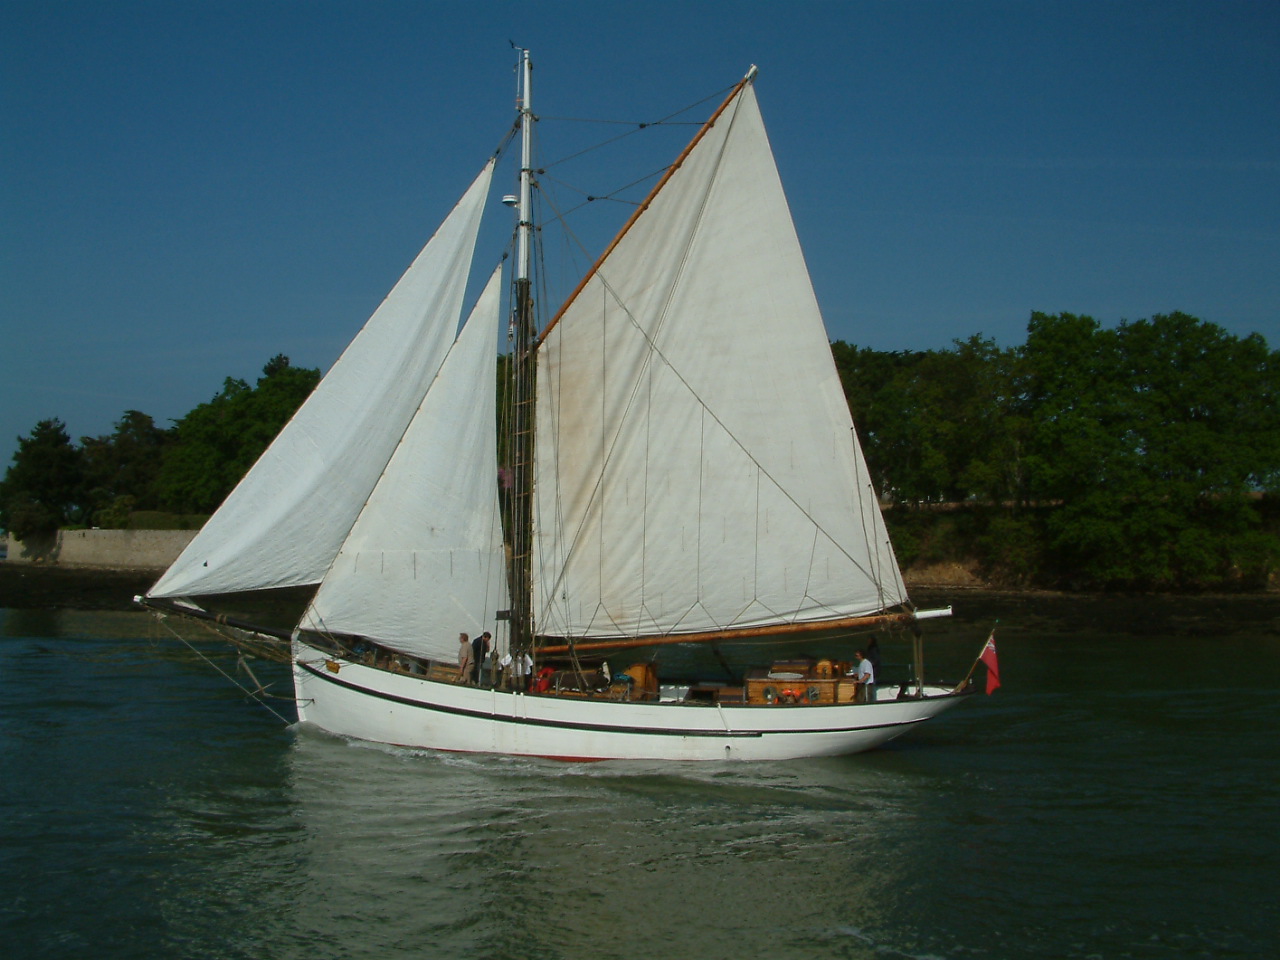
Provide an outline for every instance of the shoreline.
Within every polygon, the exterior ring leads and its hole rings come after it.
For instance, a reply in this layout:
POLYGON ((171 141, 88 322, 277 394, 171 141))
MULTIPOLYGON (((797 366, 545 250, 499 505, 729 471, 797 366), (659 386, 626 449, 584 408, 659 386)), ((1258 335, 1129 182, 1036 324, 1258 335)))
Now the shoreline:
MULTIPOLYGON (((0 609, 138 610, 132 598, 147 591, 163 574, 164 569, 131 568, 127 569, 65 564, 40 564, 0 560, 0 609)), ((1004 589, 968 580, 949 582, 934 575, 916 578, 907 575, 905 580, 912 595, 928 595, 932 604, 947 595, 965 594, 1004 595, 1022 598, 1036 596, 1059 597, 1068 595, 1053 591, 1004 589)))
MULTIPOLYGON (((57 564, 37 564, 0 560, 0 609, 138 610, 132 598, 147 591, 163 573, 163 569, 125 569, 57 564)), ((909 592, 921 606, 944 604, 968 596, 1021 601, 1036 599, 1063 601, 1080 601, 1124 598, 1154 600, 1164 597, 1211 599, 1276 599, 1279 595, 1276 590, 1190 593, 1092 592, 1076 593, 1038 588, 1013 588, 979 582, 970 577, 940 578, 937 571, 922 571, 921 575, 903 574, 909 592)))

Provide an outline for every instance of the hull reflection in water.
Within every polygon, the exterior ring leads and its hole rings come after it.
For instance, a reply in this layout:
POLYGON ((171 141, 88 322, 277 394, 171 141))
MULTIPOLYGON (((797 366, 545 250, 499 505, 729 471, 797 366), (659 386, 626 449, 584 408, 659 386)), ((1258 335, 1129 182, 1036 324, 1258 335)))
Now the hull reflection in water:
POLYGON ((901 775, 870 769, 855 778, 849 760, 823 759, 750 768, 741 765, 698 768, 630 761, 584 766, 516 758, 427 754, 370 744, 355 744, 304 731, 295 746, 292 783, 296 820, 305 830, 298 854, 320 899, 296 905, 291 917, 307 940, 325 942, 327 930, 362 931, 358 956, 405 956, 417 949, 492 958, 633 957, 664 950, 683 956, 874 956, 873 933, 898 911, 891 891, 909 889, 919 850, 901 847, 902 833, 923 812, 901 775))

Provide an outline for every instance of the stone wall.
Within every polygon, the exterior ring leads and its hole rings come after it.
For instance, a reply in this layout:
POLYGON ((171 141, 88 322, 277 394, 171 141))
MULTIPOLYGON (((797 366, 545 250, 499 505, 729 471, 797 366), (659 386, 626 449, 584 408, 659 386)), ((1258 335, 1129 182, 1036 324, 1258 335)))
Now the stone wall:
POLYGON ((9 538, 7 562, 52 563, 68 566, 91 567, 122 570, 135 569, 160 570, 170 565, 195 535, 195 530, 60 530, 54 535, 25 542, 9 538))

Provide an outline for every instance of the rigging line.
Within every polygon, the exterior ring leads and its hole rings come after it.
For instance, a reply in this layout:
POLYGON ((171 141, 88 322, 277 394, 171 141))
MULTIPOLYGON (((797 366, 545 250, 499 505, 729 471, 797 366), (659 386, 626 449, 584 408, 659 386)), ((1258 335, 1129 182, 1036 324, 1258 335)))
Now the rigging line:
MULTIPOLYGON (((541 237, 545 227, 556 223, 560 224, 563 235, 574 244, 582 255, 589 258, 591 255, 584 243, 578 235, 570 226, 566 218, 571 211, 581 208, 581 204, 571 209, 562 212, 556 205, 551 195, 540 188, 539 181, 535 180, 533 185, 540 202, 545 203, 555 215, 551 218, 541 221, 538 230, 534 232, 541 237)), ((544 297, 546 292, 544 286, 544 297)))
MULTIPOLYGON (((549 121, 572 123, 633 126, 639 129, 643 129, 654 126, 694 126, 699 125, 703 122, 696 120, 684 121, 677 121, 666 119, 655 121, 609 120, 611 119, 570 117, 539 114, 537 119, 549 121)), ((716 96, 722 96, 724 91, 722 90, 670 116, 676 116, 680 113, 686 112, 701 103, 716 96)))
MULTIPOLYGON (((263 700, 266 690, 254 691, 248 690, 197 647, 175 630, 161 617, 157 617, 157 622, 167 631, 247 696, 254 700, 288 726, 293 724, 263 700)), ((231 640, 204 624, 204 626, 225 642, 235 644, 231 640)))
MULTIPOLYGON (((815 522, 808 566, 803 590, 801 596, 808 599, 816 601, 816 598, 811 596, 809 590, 812 583, 816 556, 817 556, 818 540, 820 529, 819 525, 815 522)), ((825 604, 818 602, 818 606, 830 608, 828 604, 825 604)))
POLYGON ((565 216, 576 211, 588 203, 601 200, 608 200, 633 206, 638 206, 644 201, 638 200, 634 201, 617 198, 617 194, 660 176, 667 170, 667 166, 662 166, 633 180, 603 195, 594 195, 564 180, 548 175, 544 171, 539 175, 561 186, 565 189, 581 195, 587 198, 585 202, 568 209, 560 216, 565 216))
MULTIPOLYGON (((633 206, 638 206, 640 202, 636 201, 621 200, 610 196, 598 196, 590 195, 587 200, 568 208, 558 216, 540 224, 539 229, 558 223, 563 223, 565 218, 597 200, 611 200, 617 203, 633 206)), ((570 189, 575 189, 565 184, 561 184, 570 189)))
POLYGON ((761 474, 758 470, 755 476, 755 494, 753 510, 754 521, 753 538, 752 593, 753 599, 759 597, 759 589, 761 550, 760 526, 761 520, 761 474))
MULTIPOLYGON (((858 509, 863 535, 863 539, 867 546, 867 561, 869 567, 874 567, 873 579, 877 592, 877 598, 882 607, 886 607, 885 596, 885 588, 881 574, 885 566, 879 539, 880 533, 873 520, 870 525, 872 529, 868 531, 868 513, 862 496, 858 496, 856 505, 858 509)), ((850 423, 850 438, 855 467, 859 475, 856 479, 860 482, 865 482, 867 495, 878 513, 879 507, 873 482, 859 443, 856 424, 850 423)), ((896 557, 886 532, 885 540, 894 569, 896 569, 896 557)), ((905 599, 905 588, 901 585, 899 576, 899 587, 895 592, 901 595, 901 599, 905 599)))
MULTIPOLYGON (((690 395, 746 456, 774 486, 789 501, 814 525, 815 529, 855 567, 871 580, 875 580, 875 574, 854 556, 822 527, 812 515, 764 466, 704 401, 698 395, 686 378, 655 343, 653 337, 639 323, 600 269, 594 275, 599 277, 601 285, 610 295, 630 324, 648 344, 651 356, 644 361, 646 370, 652 362, 652 355, 656 355, 688 390, 690 395)), ((686 258, 701 219, 699 214, 685 249, 686 258)), ((590 499, 597 500, 604 473, 603 469, 590 499)), ((659 332, 666 317, 667 306, 663 308, 655 335, 659 332)), ((610 453, 606 458, 606 465, 619 438, 620 429, 610 446, 610 453)), ((679 281, 672 285, 668 295, 668 306, 679 281)), ((727 147, 730 135, 726 135, 721 147, 721 156, 727 147)), ((737 113, 736 108, 729 118, 730 131, 737 113)), ((576 534, 570 546, 569 555, 573 553, 577 538, 576 534)), ((628 411, 634 401, 634 391, 627 405, 628 411)))
MULTIPOLYGON (((701 125, 700 121, 676 121, 672 119, 705 103, 724 96, 727 92, 739 85, 735 84, 716 91, 681 109, 676 111, 657 121, 637 123, 634 129, 602 141, 596 144, 552 162, 547 167, 567 162, 633 135, 654 126, 684 126, 701 125)), ((539 116, 539 119, 554 119, 559 121, 612 124, 630 123, 625 121, 586 120, 575 118, 556 118, 539 116)))
POLYGON ((540 348, 550 330, 554 327, 576 298, 587 286, 594 275, 621 242, 650 204, 662 191, 665 185, 676 173, 731 103, 738 102, 742 90, 755 78, 755 67, 746 76, 732 87, 732 91, 699 130, 651 191, 645 202, 635 210, 602 254, 598 257, 590 270, 583 276, 574 290, 561 306, 535 343, 535 348, 540 348))
MULTIPOLYGON (((534 525, 540 530, 561 530, 564 526, 563 498, 560 487, 560 446, 559 431, 561 390, 552 388, 551 378, 544 373, 539 381, 544 383, 543 389, 538 390, 540 404, 546 403, 550 408, 545 416, 539 416, 540 423, 549 424, 545 429, 550 430, 551 452, 543 451, 539 459, 554 459, 554 468, 548 480, 554 491, 548 510, 550 517, 544 520, 543 502, 547 497, 534 495, 534 525)), ((539 620, 550 621, 553 613, 558 607, 567 623, 570 608, 567 595, 562 604, 557 600, 555 586, 550 589, 542 588, 541 609, 534 614, 535 626, 539 620)), ((543 584, 548 580, 548 570, 563 569, 562 558, 550 558, 550 548, 543 547, 538 549, 538 577, 536 583, 543 584)), ((556 536, 555 542, 557 549, 560 544, 560 537, 556 536)))
POLYGON ((590 153, 620 141, 637 133, 646 128, 642 126, 599 142, 574 153, 565 156, 541 167, 543 171, 552 167, 577 159, 590 153))
MULTIPOLYGON (((606 308, 610 298, 618 306, 626 319, 638 332, 648 347, 648 351, 642 362, 618 426, 609 442, 599 473, 588 500, 588 505, 599 503, 606 471, 622 435, 622 423, 635 405, 647 372, 651 368, 654 354, 661 359, 705 410, 705 405, 682 376, 659 349, 651 336, 637 321, 634 315, 611 285, 600 267, 604 263, 600 261, 593 275, 599 277, 606 308)), ((659 333, 669 315, 670 304, 680 280, 684 275, 690 250, 698 233, 715 178, 708 177, 699 206, 699 210, 685 242, 680 260, 681 268, 668 291, 663 308, 658 314, 657 328, 655 334, 659 333)), ((570 539, 559 574, 554 586, 558 591, 567 572, 569 560, 577 550, 579 541, 588 518, 588 511, 583 510, 576 530, 570 539)), ((736 99, 734 108, 728 118, 728 130, 723 139, 712 171, 719 168, 728 145, 741 101, 736 99)), ((726 429, 726 433, 741 447, 741 443, 726 429)), ((600 401, 604 402, 603 390, 600 401)))
POLYGON ((504 136, 492 155, 495 160, 501 157, 519 132, 520 128, 519 117, 515 121, 504 136))
MULTIPOLYGON (((541 583, 545 575, 546 561, 540 548, 536 547, 537 539, 535 534, 529 548, 533 555, 530 562, 529 605, 529 615, 533 640, 532 655, 537 656, 538 623, 549 616, 545 609, 538 609, 534 596, 537 584, 541 583)), ((537 286, 540 296, 535 299, 534 307, 535 331, 530 331, 535 336, 546 316, 545 304, 549 302, 548 280, 545 253, 545 236, 540 226, 534 233, 534 245, 537 286)), ((531 494, 530 516, 533 530, 541 529, 541 507, 536 488, 538 484, 537 469, 537 433, 536 426, 533 432, 532 471, 535 489, 531 494)), ((541 211, 543 206, 555 208, 551 198, 541 187, 539 179, 534 178, 533 200, 541 211)), ((539 403, 537 386, 536 357, 533 364, 535 414, 539 403)), ((564 238, 570 238, 582 245, 566 226, 559 235, 564 238)), ((540 224, 548 222, 536 217, 540 224)))

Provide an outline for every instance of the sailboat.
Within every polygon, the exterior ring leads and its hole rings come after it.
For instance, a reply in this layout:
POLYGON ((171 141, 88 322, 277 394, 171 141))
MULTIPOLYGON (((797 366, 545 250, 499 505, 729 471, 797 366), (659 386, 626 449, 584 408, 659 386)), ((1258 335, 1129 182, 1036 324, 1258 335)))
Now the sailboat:
POLYGON ((491 158, 417 258, 276 440, 141 602, 159 611, 217 620, 256 650, 273 649, 291 664, 298 719, 340 736, 413 747, 574 759, 767 760, 853 753, 881 745, 959 702, 968 688, 923 682, 918 622, 951 611, 920 611, 910 604, 866 467, 756 100, 754 67, 727 95, 552 318, 537 328, 532 287, 531 59, 520 50, 517 124, 521 153, 514 263, 508 319, 511 376, 501 445, 493 370, 503 318, 501 265, 490 275, 456 338, 495 162, 491 158), (895 687, 856 681, 850 636, 867 629, 906 630, 916 652, 916 670, 895 687), (216 613, 211 598, 286 587, 314 589, 294 627, 273 627, 216 613), (799 656, 737 670, 719 653, 724 645, 794 640, 829 644, 830 656, 799 656), (726 668, 718 677, 665 677, 661 652, 671 644, 709 644, 726 668), (463 670, 467 641, 488 631, 494 639, 489 672, 463 670))

